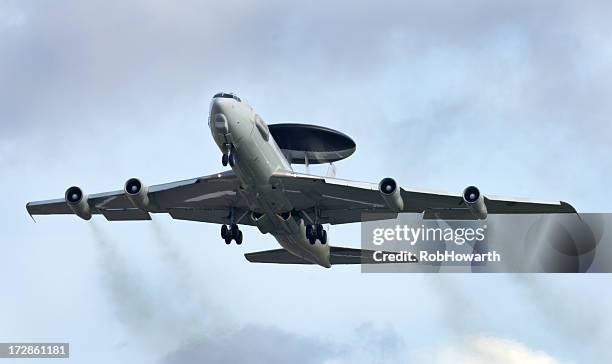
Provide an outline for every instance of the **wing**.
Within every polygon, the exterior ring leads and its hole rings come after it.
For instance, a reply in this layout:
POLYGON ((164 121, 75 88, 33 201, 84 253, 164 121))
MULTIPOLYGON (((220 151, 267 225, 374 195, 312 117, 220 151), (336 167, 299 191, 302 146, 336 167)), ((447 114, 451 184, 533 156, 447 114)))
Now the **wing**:
MULTIPOLYGON (((307 218, 314 221, 314 216, 318 214, 320 223, 338 224, 365 221, 363 219, 375 219, 396 218, 397 212, 388 207, 378 189, 378 184, 352 181, 283 171, 274 174, 271 180, 276 187, 284 190, 295 209, 300 211, 304 211, 307 218), (364 213, 374 213, 363 216, 364 213)), ((401 188, 401 196, 405 206, 401 212, 414 213, 423 213, 425 218, 460 219, 473 219, 461 195, 419 190, 408 190, 401 188)), ((569 213, 576 213, 575 209, 566 202, 548 202, 492 196, 485 196, 485 203, 489 214, 569 213)))
MULTIPOLYGON (((230 219, 230 211, 233 211, 237 223, 251 224, 251 219, 244 218, 250 210, 245 198, 241 195, 239 182, 232 171, 180 181, 151 186, 148 189, 149 204, 146 211, 134 206, 123 190, 88 195, 87 203, 92 214, 102 214, 108 221, 133 220, 151 220, 150 213, 167 213, 172 217, 176 219, 228 224, 230 219)), ((74 214, 63 198, 53 200, 30 202, 26 205, 27 210, 31 215, 74 214)))

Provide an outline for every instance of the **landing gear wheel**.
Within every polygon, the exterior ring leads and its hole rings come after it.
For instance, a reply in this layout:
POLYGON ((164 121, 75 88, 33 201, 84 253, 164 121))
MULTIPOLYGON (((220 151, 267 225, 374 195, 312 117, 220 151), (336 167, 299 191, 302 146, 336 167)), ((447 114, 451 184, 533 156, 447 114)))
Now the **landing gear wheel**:
POLYGON ((229 162, 229 158, 228 154, 225 154, 225 152, 222 156, 222 164, 223 166, 227 166, 229 162))
POLYGON ((322 235, 320 237, 321 244, 325 245, 327 242, 327 233, 324 229, 322 232, 322 235))
POLYGON ((313 236, 313 226, 311 225, 307 225, 306 228, 306 238, 310 240, 313 236))
POLYGON ((228 232, 229 234, 229 230, 227 226, 225 224, 221 226, 221 236, 224 240, 228 238, 229 237, 228 232))
POLYGON ((236 163, 235 157, 235 153, 231 152, 230 153, 228 157, 228 162, 230 166, 230 167, 234 167, 236 163))
POLYGON ((225 238, 224 239, 225 243, 228 245, 231 243, 232 239, 231 237, 227 237, 225 238))
POLYGON ((235 240, 237 245, 241 245, 243 240, 243 235, 242 231, 238 230, 237 236, 236 236, 235 240))
POLYGON ((320 224, 315 224, 317 225, 307 225, 306 228, 306 237, 309 241, 311 245, 315 243, 317 239, 322 243, 320 244, 326 244, 327 242, 327 232, 322 228, 324 227, 320 224))
POLYGON ((323 231, 323 226, 321 224, 317 224, 319 225, 316 225, 316 236, 319 238, 323 237, 322 236, 322 234, 324 230, 323 231))
POLYGON ((231 224, 230 227, 230 233, 232 238, 236 238, 239 231, 238 225, 234 224, 231 224))

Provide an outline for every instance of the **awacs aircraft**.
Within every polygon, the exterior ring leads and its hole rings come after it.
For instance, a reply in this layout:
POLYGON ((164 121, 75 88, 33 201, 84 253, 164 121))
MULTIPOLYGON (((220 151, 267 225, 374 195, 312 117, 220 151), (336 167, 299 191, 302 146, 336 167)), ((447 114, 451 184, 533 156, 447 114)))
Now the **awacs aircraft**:
POLYGON ((387 218, 395 218, 399 212, 422 213, 424 218, 459 219, 485 219, 488 214, 575 213, 575 209, 566 202, 542 202, 485 196, 474 186, 467 187, 462 194, 450 194, 400 188, 393 178, 384 178, 377 184, 360 182, 293 172, 292 164, 310 164, 331 163, 348 157, 355 151, 356 145, 353 140, 344 134, 325 127, 301 124, 281 124, 267 125, 248 103, 232 93, 218 93, 212 98, 208 122, 212 136, 222 153, 221 164, 230 166, 231 170, 212 175, 147 187, 138 178, 131 178, 125 184, 123 190, 87 195, 77 186, 67 188, 64 198, 28 203, 26 207, 30 215, 74 214, 87 221, 95 214, 102 214, 109 221, 140 220, 151 220, 150 213, 169 213, 171 218, 221 224, 221 237, 228 245, 233 241, 241 245, 244 236, 238 225, 254 225, 263 233, 271 233, 283 249, 251 253, 245 255, 250 262, 297 264, 316 264, 326 267, 336 264, 358 264, 362 262, 362 250, 329 246, 327 232, 323 225, 361 222, 363 213, 381 213, 387 218))

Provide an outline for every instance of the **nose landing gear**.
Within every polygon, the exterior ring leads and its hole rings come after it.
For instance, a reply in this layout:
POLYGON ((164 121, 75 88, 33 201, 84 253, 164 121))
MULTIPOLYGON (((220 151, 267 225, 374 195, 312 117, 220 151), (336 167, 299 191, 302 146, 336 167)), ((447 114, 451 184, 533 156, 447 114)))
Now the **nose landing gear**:
POLYGON ((230 167, 234 167, 236 163, 236 160, 234 148, 230 145, 228 145, 222 156, 222 165, 225 166, 230 165, 230 167))
POLYGON ((221 226, 221 236, 223 240, 224 238, 225 243, 229 245, 233 239, 234 240, 235 240, 238 245, 242 244, 243 239, 243 235, 241 230, 237 227, 239 226, 235 224, 228 225, 230 226, 224 224, 224 225, 221 226))
POLYGON ((320 244, 326 244, 327 242, 327 232, 322 228, 324 227, 320 224, 316 224, 318 225, 307 225, 306 228, 306 237, 309 241, 311 245, 314 245, 317 239, 322 243, 320 244))
POLYGON ((230 166, 230 167, 234 167, 236 163, 235 156, 235 152, 232 150, 229 155, 228 158, 228 162, 230 166))

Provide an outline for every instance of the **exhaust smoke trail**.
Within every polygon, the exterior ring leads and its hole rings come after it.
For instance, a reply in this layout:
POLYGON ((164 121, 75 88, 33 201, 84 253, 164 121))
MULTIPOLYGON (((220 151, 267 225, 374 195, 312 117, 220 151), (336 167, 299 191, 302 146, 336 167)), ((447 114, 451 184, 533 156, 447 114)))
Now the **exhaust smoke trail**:
MULTIPOLYGON (((149 351, 153 351, 159 355, 165 355, 179 347, 185 342, 200 339, 215 330, 206 321, 206 315, 210 311, 204 297, 198 297, 197 305, 191 305, 189 300, 193 298, 192 293, 197 290, 186 283, 190 282, 177 277, 176 281, 183 282, 182 285, 161 285, 157 283, 165 277, 160 277, 160 267, 155 266, 147 267, 146 273, 138 269, 135 263, 130 262, 129 258, 121 255, 115 244, 96 222, 90 223, 92 235, 97 244, 99 269, 103 283, 107 290, 109 299, 118 320, 128 330, 130 338, 134 338, 138 345, 144 346, 149 351)), ((188 265, 181 265, 176 255, 168 250, 163 254, 167 260, 174 263, 170 270, 188 265)))
POLYGON ((149 321, 153 315, 153 308, 151 305, 151 298, 142 284, 138 280, 138 272, 131 268, 115 248, 107 235, 94 220, 89 224, 92 235, 97 244, 98 252, 98 263, 100 272, 105 285, 108 289, 109 297, 114 305, 117 317, 121 322, 134 331, 139 332, 146 330, 149 321))
POLYGON ((479 295, 472 295, 466 290, 462 288, 460 283, 467 277, 464 275, 454 276, 451 274, 442 274, 425 275, 425 278, 433 288, 432 293, 438 296, 439 310, 441 318, 440 322, 445 322, 445 326, 454 336, 461 337, 479 332, 482 328, 480 323, 482 318, 478 315, 482 313, 476 301, 471 298, 479 295))

